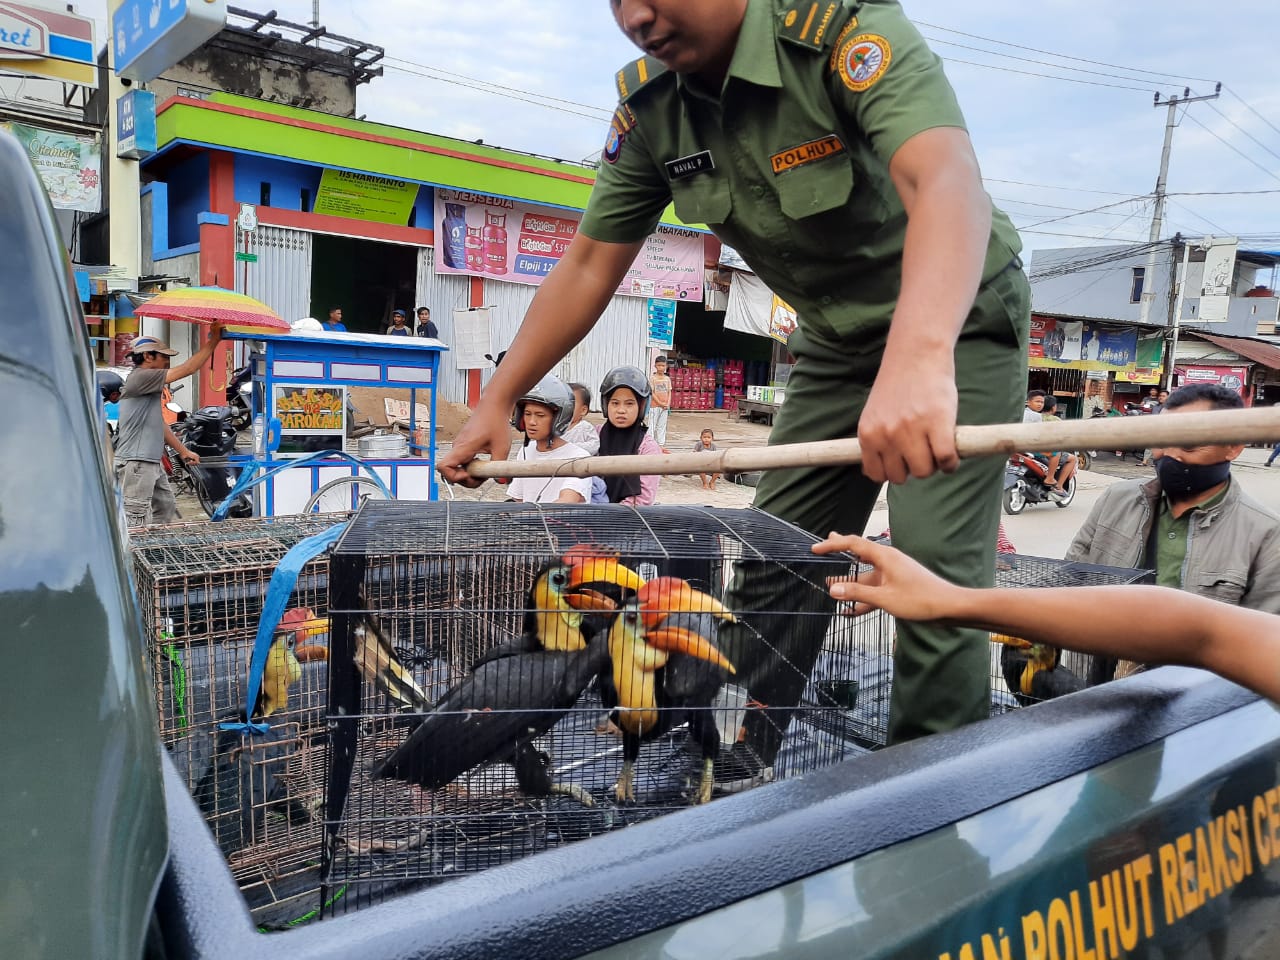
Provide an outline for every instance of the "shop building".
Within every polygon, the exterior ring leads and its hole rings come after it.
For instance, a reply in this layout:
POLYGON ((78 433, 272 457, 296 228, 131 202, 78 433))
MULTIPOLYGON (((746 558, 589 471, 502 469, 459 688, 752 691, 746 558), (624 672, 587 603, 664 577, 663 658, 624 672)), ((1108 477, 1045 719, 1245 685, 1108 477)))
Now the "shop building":
MULTIPOLYGON (((310 315, 322 320, 337 305, 350 332, 379 333, 391 322, 392 310, 428 306, 448 350, 440 367, 439 397, 473 404, 493 367, 476 357, 508 346, 538 285, 571 239, 595 178, 591 168, 223 93, 172 97, 157 106, 158 153, 143 162, 144 273, 236 289, 263 300, 289 321, 310 315)), ((564 378, 597 384, 612 365, 648 363, 648 299, 702 302, 704 232, 684 226, 669 211, 594 331, 556 371, 564 378)))

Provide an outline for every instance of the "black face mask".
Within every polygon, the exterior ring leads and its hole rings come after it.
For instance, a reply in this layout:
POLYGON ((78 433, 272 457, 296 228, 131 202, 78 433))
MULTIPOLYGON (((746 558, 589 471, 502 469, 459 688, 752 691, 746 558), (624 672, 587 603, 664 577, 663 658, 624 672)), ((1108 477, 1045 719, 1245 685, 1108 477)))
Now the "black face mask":
POLYGON ((1206 465, 1187 464, 1168 456, 1164 456, 1155 461, 1155 468, 1161 487, 1165 493, 1175 496, 1193 496, 1210 489, 1227 481, 1230 473, 1230 461, 1206 465))

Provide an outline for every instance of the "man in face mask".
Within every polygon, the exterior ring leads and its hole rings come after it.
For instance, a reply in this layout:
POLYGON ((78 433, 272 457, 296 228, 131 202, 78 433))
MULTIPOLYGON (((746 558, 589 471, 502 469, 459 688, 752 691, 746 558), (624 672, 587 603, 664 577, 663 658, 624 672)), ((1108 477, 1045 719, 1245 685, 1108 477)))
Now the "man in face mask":
MULTIPOLYGON (((1182 589, 1213 599, 1280 614, 1280 516, 1249 497, 1231 477, 1231 462, 1241 454, 1243 445, 1217 444, 1186 448, 1168 447, 1151 450, 1157 476, 1152 480, 1115 483, 1100 498, 1066 554, 1068 560, 1154 569, 1158 585, 1182 589)), ((1240 394, 1216 384, 1190 384, 1172 392, 1164 406, 1161 416, 1243 407, 1240 394)))

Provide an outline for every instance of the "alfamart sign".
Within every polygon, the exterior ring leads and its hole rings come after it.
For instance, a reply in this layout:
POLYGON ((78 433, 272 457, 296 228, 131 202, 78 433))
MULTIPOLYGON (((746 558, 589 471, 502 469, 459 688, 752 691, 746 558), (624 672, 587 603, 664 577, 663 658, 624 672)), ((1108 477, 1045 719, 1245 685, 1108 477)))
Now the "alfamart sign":
POLYGON ((88 87, 97 87, 97 75, 93 20, 76 14, 9 2, 0 2, 0 69, 27 75, 65 81, 88 87))

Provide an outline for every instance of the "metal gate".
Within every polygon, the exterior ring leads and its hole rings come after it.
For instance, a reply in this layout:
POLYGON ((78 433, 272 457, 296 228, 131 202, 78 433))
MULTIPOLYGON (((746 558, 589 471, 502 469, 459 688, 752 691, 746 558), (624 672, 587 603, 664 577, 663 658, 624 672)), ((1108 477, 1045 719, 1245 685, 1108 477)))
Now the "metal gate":
POLYGON ((253 232, 246 234, 237 229, 236 251, 257 257, 256 262, 236 262, 236 289, 265 303, 289 323, 310 315, 312 268, 312 235, 308 232, 282 227, 260 225, 253 232))

